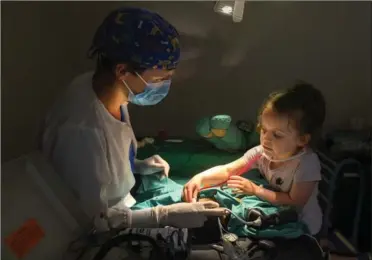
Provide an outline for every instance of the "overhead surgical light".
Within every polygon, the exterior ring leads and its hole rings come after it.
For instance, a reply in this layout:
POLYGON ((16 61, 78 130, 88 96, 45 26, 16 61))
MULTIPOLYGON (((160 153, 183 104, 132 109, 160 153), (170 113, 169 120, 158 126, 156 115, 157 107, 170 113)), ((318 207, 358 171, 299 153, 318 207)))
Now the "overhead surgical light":
POLYGON ((214 7, 214 11, 222 14, 232 16, 232 20, 235 22, 241 22, 243 18, 245 0, 236 0, 234 1, 217 1, 214 7))
POLYGON ((233 7, 229 6, 223 6, 221 9, 221 11, 225 14, 231 14, 233 10, 233 7))

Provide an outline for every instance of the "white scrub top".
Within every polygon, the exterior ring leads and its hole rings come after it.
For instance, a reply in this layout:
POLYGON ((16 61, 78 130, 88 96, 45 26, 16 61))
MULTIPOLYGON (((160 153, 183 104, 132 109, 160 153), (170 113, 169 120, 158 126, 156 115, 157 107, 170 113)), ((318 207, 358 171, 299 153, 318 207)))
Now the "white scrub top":
POLYGON ((51 161, 57 173, 61 175, 73 191, 85 212, 92 218, 107 212, 109 208, 117 210, 129 208, 135 204, 135 199, 131 196, 130 191, 135 182, 130 163, 130 148, 132 144, 134 153, 138 146, 130 122, 128 111, 126 105, 122 105, 125 123, 115 119, 106 109, 97 97, 92 88, 92 80, 93 72, 89 72, 75 78, 71 84, 67 92, 55 105, 46 118, 42 140, 42 151, 51 161))
MULTIPOLYGON (((270 184, 273 187, 277 190, 288 193, 292 187, 293 183, 303 182, 319 182, 321 179, 321 168, 320 161, 316 153, 309 148, 304 155, 298 158, 287 162, 282 166, 276 169, 270 169, 270 161, 263 156, 260 157, 255 166, 259 169, 261 173, 270 184)), ((318 183, 317 183, 312 194, 305 205, 299 209, 301 214, 300 215, 301 220, 306 224, 311 234, 315 235, 320 231, 322 223, 322 213, 318 199, 318 183)), ((261 145, 259 145, 247 151, 244 156, 245 160, 248 162, 258 154, 263 154, 263 149, 261 145)))

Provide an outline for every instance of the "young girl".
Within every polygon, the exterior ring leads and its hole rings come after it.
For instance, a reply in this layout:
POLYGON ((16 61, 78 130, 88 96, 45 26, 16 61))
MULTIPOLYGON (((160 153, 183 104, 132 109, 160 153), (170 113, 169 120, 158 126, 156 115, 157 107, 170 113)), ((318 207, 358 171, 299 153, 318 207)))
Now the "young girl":
POLYGON ((212 185, 227 181, 228 187, 235 189, 239 193, 257 196, 262 199, 278 205, 289 205, 296 206, 300 209, 302 221, 307 225, 311 234, 317 234, 320 230, 322 222, 322 213, 317 199, 318 189, 318 183, 321 179, 321 166, 317 155, 312 149, 314 142, 318 136, 325 118, 325 102, 321 92, 310 85, 302 83, 283 91, 271 94, 264 104, 259 114, 260 145, 247 151, 243 157, 229 164, 214 167, 195 176, 184 186, 184 198, 189 202, 195 201, 197 195, 201 187, 212 185), (276 191, 269 190, 255 184, 249 180, 237 175, 251 160, 257 158, 253 167, 259 168, 262 174, 276 191))

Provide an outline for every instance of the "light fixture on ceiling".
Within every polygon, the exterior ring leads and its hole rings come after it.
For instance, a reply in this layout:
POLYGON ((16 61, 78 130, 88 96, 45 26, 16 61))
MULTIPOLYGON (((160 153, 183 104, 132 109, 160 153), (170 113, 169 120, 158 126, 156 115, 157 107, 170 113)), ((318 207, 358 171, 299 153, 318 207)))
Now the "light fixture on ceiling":
POLYGON ((232 20, 235 22, 241 22, 243 18, 245 0, 236 0, 234 1, 217 1, 214 7, 214 11, 222 14, 232 16, 232 20))

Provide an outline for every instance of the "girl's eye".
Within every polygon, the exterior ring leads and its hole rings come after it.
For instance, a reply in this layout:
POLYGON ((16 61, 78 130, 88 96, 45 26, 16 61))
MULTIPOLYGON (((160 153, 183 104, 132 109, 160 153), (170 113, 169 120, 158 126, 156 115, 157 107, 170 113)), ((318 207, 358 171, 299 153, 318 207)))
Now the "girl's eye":
POLYGON ((273 134, 274 138, 278 139, 282 138, 282 136, 276 133, 273 134))

